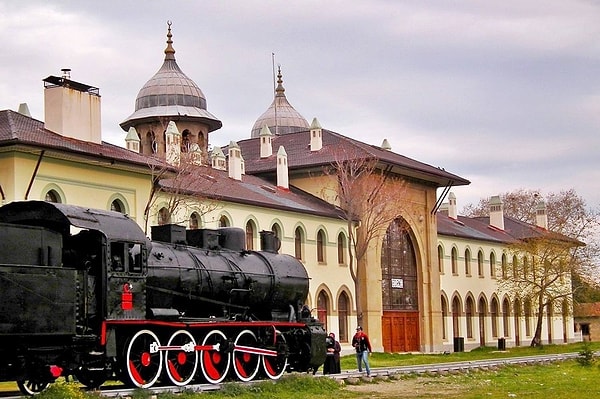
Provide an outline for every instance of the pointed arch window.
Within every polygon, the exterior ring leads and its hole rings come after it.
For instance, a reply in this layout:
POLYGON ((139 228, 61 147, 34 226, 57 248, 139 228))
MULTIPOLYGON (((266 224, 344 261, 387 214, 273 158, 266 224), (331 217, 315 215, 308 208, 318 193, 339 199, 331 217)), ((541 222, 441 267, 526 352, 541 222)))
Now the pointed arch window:
POLYGON ((317 232, 317 262, 321 263, 325 263, 325 235, 322 229, 317 232))
POLYGON ((250 219, 246 224, 245 234, 246 240, 246 249, 249 250, 254 250, 254 246, 255 232, 256 230, 254 222, 250 219))
POLYGON ((406 222, 400 219, 395 219, 388 228, 382 244, 381 266, 382 268, 382 300, 383 310, 418 310, 418 299, 417 266, 415 250, 409 232, 410 228, 406 222))

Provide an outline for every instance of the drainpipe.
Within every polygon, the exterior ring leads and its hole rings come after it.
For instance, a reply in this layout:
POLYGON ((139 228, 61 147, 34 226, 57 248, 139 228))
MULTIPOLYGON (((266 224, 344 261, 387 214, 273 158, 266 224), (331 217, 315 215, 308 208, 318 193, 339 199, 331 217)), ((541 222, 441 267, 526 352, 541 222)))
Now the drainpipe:
POLYGON ((32 186, 40 166, 43 157, 46 150, 42 150, 40 154, 33 173, 28 186, 27 190, 25 194, 25 198, 23 199, 27 200, 32 186))

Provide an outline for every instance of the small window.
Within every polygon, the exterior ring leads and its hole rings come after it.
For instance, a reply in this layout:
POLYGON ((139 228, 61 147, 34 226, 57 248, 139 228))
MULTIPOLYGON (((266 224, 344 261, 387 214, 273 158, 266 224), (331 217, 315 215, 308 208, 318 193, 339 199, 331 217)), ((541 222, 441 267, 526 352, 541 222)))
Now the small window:
POLYGON ((253 250, 254 248, 254 238, 255 234, 254 232, 255 230, 253 220, 252 222, 251 220, 247 222, 245 236, 246 234, 246 249, 249 250, 253 250))
POLYGON ((48 202, 57 203, 61 203, 61 200, 59 194, 54 190, 50 190, 46 193, 45 197, 45 201, 48 202))
POLYGON ((228 227, 230 226, 230 222, 228 218, 224 215, 222 215, 219 220, 219 227, 228 227))
POLYGON ((317 234, 317 261, 320 263, 325 263, 325 235, 323 231, 324 230, 319 230, 317 234))
POLYGON ((164 207, 159 210, 158 217, 158 224, 161 225, 169 224, 171 220, 171 216, 167 208, 164 207))
POLYGON ((295 257, 300 260, 304 259, 303 258, 303 234, 302 230, 298 227, 295 231, 294 241, 295 247, 295 257))
POLYGON ((116 199, 115 200, 111 202, 111 211, 122 213, 124 213, 124 209, 125 209, 123 204, 120 200, 116 199))
POLYGON ((342 265, 346 263, 345 261, 346 247, 346 241, 345 237, 341 232, 338 236, 337 249, 338 247, 338 264, 342 265))

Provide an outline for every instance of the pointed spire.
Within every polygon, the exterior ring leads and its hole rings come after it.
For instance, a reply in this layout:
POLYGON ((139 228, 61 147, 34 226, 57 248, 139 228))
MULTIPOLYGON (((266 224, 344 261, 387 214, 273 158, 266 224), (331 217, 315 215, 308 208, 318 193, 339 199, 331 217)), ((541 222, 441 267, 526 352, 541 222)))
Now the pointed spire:
POLYGON ((276 97, 278 97, 285 96, 284 91, 285 93, 285 89, 282 84, 283 83, 281 70, 281 66, 279 64, 278 67, 277 82, 278 84, 276 90, 276 97))
POLYGON ((172 38, 171 27, 172 23, 171 21, 167 21, 168 29, 167 38, 167 42, 166 40, 167 46, 165 50, 164 49, 165 55, 165 61, 170 60, 175 60, 175 51, 173 47, 172 46, 173 43, 172 38))

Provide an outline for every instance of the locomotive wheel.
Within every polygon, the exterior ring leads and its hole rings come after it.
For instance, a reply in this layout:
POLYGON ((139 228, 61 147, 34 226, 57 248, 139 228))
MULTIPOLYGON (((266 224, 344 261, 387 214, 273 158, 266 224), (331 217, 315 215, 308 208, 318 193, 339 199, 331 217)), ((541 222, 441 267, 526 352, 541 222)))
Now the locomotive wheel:
POLYGON ((134 385, 140 388, 147 388, 153 385, 158 379, 162 370, 163 360, 163 356, 162 352, 158 350, 160 343, 158 338, 151 330, 139 330, 131 339, 127 347, 125 362, 125 366, 130 382, 134 385))
POLYGON ((235 373, 240 380, 246 382, 252 380, 256 375, 260 366, 261 354, 253 353, 252 349, 258 349, 258 344, 256 336, 251 330, 244 330, 239 333, 235 341, 234 349, 232 355, 235 373))
POLYGON ((225 334, 219 330, 213 330, 208 333, 204 339, 201 347, 200 356, 201 369, 204 377, 208 382, 214 384, 219 383, 224 380, 228 373, 231 361, 229 354, 225 351, 229 347, 229 343, 225 334))
POLYGON ((277 356, 262 355, 262 363, 264 372, 267 377, 274 380, 279 379, 283 375, 287 368, 288 363, 287 350, 287 344, 285 338, 282 334, 278 333, 276 336, 276 340, 275 345, 277 352, 277 356))
POLYGON ((193 378, 196 372, 198 363, 198 353, 195 348, 196 343, 192 335, 187 331, 183 330, 179 330, 172 335, 168 342, 167 347, 179 347, 182 349, 168 349, 165 354, 165 365, 168 376, 173 383, 178 386, 183 386, 188 384, 193 378))
POLYGON ((21 380, 17 381, 17 386, 18 384, 19 389, 22 394, 30 396, 38 394, 45 390, 49 384, 48 382, 43 382, 29 379, 31 380, 21 380))

